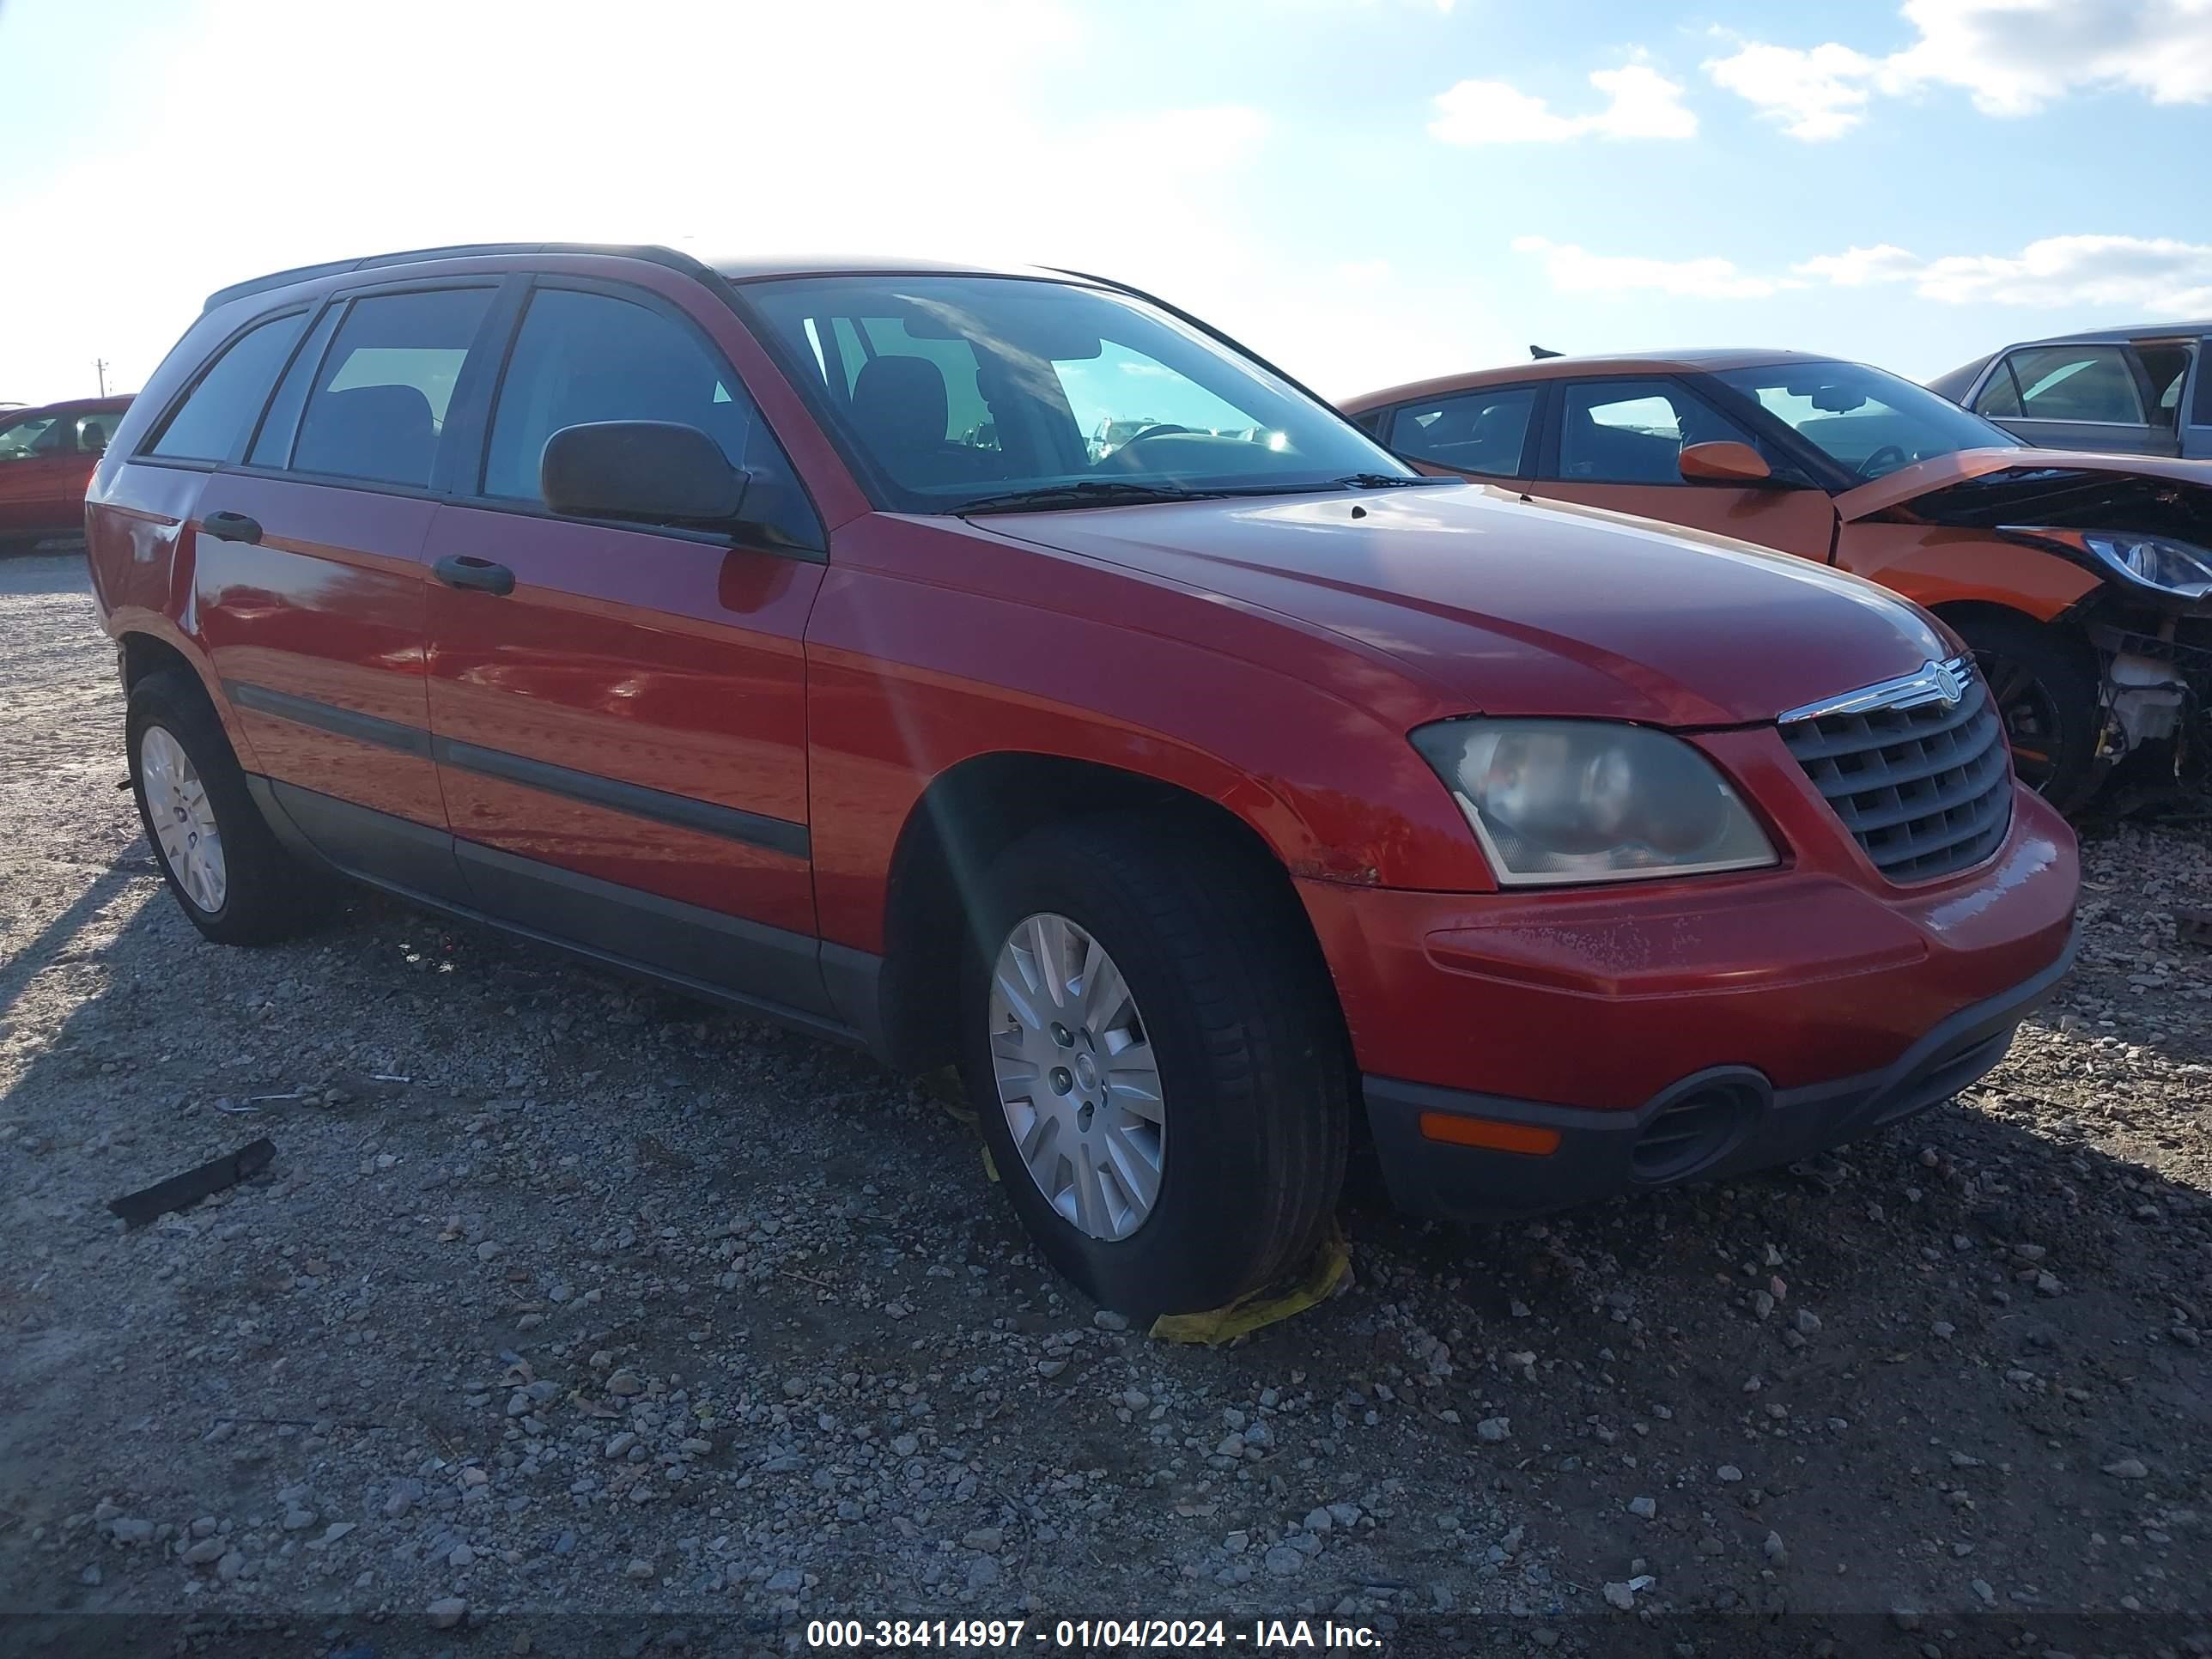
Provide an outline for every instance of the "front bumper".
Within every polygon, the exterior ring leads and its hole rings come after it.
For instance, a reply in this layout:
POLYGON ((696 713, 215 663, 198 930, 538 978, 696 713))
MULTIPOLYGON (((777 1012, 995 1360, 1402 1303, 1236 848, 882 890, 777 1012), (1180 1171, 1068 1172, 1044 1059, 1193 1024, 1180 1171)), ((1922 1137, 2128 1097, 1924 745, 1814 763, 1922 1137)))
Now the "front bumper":
POLYGON ((1796 860, 1775 871, 1544 892, 1452 894, 1369 889, 1303 878, 1297 884, 1335 982, 1389 1181, 1407 1209, 1450 1215, 1533 1213, 1620 1190, 1788 1161, 1939 1101, 1997 1064, 2019 1020, 2062 978, 2071 957, 2080 868, 2072 832, 2045 801, 2019 790, 2006 842, 1975 869, 1924 884, 1891 884, 1869 866, 1820 801, 1798 811, 1778 785, 1755 793, 1796 814, 1783 828, 1796 860))
POLYGON ((2057 959, 2021 985, 1951 1014, 1887 1066, 1859 1075, 1778 1091, 1759 1070, 1719 1066, 1680 1079, 1633 1112, 1559 1107, 1368 1075, 1363 1082, 1373 1140, 1395 1204, 1409 1213, 1455 1220, 1501 1219, 1548 1212, 1633 1190, 1734 1176, 1800 1159, 1896 1122, 1949 1098, 2003 1060, 2020 1020, 2051 995, 2072 964, 2076 942, 2070 937, 2057 959), (1477 1124, 1480 1136, 1550 1152, 1458 1145, 1453 1137, 1477 1124), (1523 1133, 1498 1135, 1497 1124, 1523 1133))

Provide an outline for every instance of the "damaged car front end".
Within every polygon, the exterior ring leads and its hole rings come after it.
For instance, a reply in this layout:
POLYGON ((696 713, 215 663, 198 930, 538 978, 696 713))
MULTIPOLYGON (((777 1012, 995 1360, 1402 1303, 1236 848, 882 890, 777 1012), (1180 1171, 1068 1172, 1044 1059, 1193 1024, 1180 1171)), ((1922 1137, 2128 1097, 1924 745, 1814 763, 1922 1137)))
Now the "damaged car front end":
MULTIPOLYGON (((2136 756, 2172 776, 2202 763, 2204 717, 2212 688, 2212 466, 2195 462, 2048 452, 1972 451, 1881 479, 1838 501, 1848 519, 1903 520, 1942 531, 1977 532, 2074 567, 2081 592, 2051 623, 2074 634, 2094 656, 2097 675, 2094 757, 2098 779, 2136 756), (1940 482, 1908 476, 1927 469, 1951 475, 1940 482)), ((1996 684, 2003 665, 1985 665, 1996 684)))

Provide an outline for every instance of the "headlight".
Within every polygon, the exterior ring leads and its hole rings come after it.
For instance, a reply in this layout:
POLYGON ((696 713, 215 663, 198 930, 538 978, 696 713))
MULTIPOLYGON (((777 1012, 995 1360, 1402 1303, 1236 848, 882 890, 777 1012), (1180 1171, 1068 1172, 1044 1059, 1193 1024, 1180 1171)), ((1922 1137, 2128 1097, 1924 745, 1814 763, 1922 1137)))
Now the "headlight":
POLYGON ((2128 581, 2186 599, 2200 600, 2212 595, 2212 550, 2161 535, 2116 532, 2036 528, 2023 533, 2086 553, 2128 581))
POLYGON ((1416 730, 1410 739, 1454 793, 1503 885, 1603 882, 1768 866, 1779 862, 1773 846, 1735 791, 1705 757, 1682 740, 1645 728, 1598 721, 1478 719, 1441 721, 1416 730))

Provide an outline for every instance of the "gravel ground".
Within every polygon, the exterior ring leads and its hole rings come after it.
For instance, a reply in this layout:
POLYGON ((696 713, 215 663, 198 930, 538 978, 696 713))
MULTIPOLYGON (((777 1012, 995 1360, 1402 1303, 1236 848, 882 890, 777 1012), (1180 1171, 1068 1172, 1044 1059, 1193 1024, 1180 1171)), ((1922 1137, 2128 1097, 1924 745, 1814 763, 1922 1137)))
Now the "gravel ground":
POLYGON ((319 937, 258 953, 203 944, 162 892, 120 779, 121 702, 76 556, 39 554, 0 568, 0 1650, 58 1652, 97 1629, 104 1651, 433 1652, 790 1652, 815 1618, 1224 1618, 1231 1650, 1259 1618, 1331 1618, 1373 1629, 1392 1654, 1483 1650, 1906 1653, 2212 1651, 2212 1415, 2201 1335, 2212 1305, 2212 957, 2174 937, 2170 906, 2212 896, 2212 838, 2203 826, 2108 827, 2091 836, 2081 967, 2002 1067, 1966 1098, 1817 1165, 1502 1230, 1423 1227, 1356 1194, 1345 1211, 1355 1281, 1337 1300, 1226 1351, 1164 1346, 1060 1292, 987 1184, 974 1139, 929 1089, 854 1055, 573 967, 498 937, 363 896, 319 937), (267 1174, 191 1211, 126 1232, 105 1202, 265 1134, 276 1148, 267 1174))

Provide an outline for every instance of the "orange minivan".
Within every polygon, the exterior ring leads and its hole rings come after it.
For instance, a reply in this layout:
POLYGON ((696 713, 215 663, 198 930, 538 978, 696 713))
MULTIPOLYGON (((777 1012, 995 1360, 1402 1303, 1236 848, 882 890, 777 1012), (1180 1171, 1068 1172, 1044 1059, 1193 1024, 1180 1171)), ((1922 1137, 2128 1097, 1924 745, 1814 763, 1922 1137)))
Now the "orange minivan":
POLYGON ((1869 366, 1782 351, 1711 350, 1601 358, 1556 357, 1369 392, 1342 405, 1361 425, 1413 464, 1544 497, 1709 532, 1811 558, 1881 583, 1936 614, 1972 648, 2002 711, 2020 775, 2063 806, 2081 805, 2117 762, 2139 750, 2179 761, 2184 731, 2212 679, 2212 463, 2036 448, 1917 385, 1869 366))

